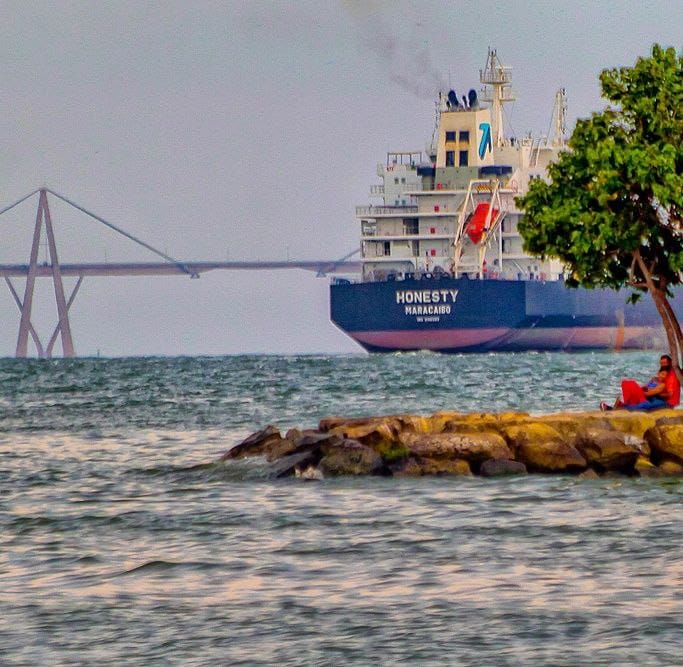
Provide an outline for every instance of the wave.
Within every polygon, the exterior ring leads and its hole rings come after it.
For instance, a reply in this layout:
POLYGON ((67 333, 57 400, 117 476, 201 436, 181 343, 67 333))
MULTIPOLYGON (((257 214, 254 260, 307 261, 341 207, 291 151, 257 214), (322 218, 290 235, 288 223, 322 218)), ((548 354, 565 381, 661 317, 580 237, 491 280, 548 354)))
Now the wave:
POLYGON ((177 569, 189 569, 206 570, 224 568, 226 564, 206 561, 179 561, 152 560, 121 572, 111 575, 112 578, 121 577, 143 573, 159 573, 177 569))
MULTIPOLYGON (((252 481, 270 478, 272 465, 263 458, 255 457, 255 458, 208 462, 189 465, 164 465, 149 467, 128 469, 124 474, 132 476, 156 477, 171 481, 175 486, 184 482, 203 483, 225 481, 252 481)), ((171 489, 177 493, 192 491, 191 487, 181 488, 171 489)))

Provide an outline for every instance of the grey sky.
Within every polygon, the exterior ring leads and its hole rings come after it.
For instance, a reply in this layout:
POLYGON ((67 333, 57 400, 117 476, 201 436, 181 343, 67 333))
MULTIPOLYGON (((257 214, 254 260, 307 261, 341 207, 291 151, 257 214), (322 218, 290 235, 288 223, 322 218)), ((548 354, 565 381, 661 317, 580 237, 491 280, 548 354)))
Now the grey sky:
MULTIPOLYGON (((509 116, 515 134, 546 132, 556 88, 567 87, 570 120, 601 107, 596 76, 603 67, 633 63, 654 41, 682 48, 683 1, 465 2, 173 2, 20 2, 0 3, 0 50, 3 107, 0 122, 4 158, 0 164, 0 207, 44 183, 180 259, 336 258, 359 244, 353 206, 368 202, 369 184, 376 182, 375 165, 388 150, 423 149, 433 127, 433 94, 441 81, 463 91, 476 86, 490 44, 513 72, 517 101, 509 116)), ((86 279, 70 315, 79 354, 214 354, 248 352, 346 352, 360 349, 328 322, 328 281, 303 272, 218 272, 191 281, 184 278, 86 279)), ((55 203, 53 213, 62 260, 152 259, 55 203)), ((26 262, 37 200, 0 219, 0 262, 26 262)), ((0 355, 14 354, 19 314, 4 284, 0 284, 0 355)), ((43 336, 56 317, 48 281, 42 281, 34 319, 43 336)))

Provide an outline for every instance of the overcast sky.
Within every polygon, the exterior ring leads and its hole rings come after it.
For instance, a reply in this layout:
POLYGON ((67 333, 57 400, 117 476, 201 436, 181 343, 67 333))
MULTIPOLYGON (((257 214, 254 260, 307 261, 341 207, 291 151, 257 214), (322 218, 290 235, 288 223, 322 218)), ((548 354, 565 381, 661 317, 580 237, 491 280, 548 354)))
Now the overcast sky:
MULTIPOLYGON (((567 88, 570 121, 602 107, 596 76, 603 67, 631 64, 655 42, 682 48, 683 1, 509 1, 505 3, 457 1, 381 2, 273 2, 131 1, 44 2, 0 1, 0 77, 2 82, 0 208, 44 183, 179 259, 230 259, 339 258, 357 246, 359 231, 353 217, 354 205, 367 203, 370 184, 378 182, 374 168, 388 150, 421 150, 431 136, 434 116, 433 96, 440 87, 478 88, 478 70, 484 66, 488 45, 496 48, 503 63, 512 66, 517 101, 508 114, 512 133, 547 132, 555 89, 567 88)), ((86 279, 71 311, 77 353, 106 355, 352 352, 360 349, 329 322, 328 281, 307 272, 210 272, 197 281, 179 277, 86 279)), ((144 260, 155 259, 55 202, 53 214, 61 261, 144 260)), ((27 262, 37 199, 0 218, 0 262, 27 262)), ((14 354, 19 317, 6 285, 0 282, 0 355, 14 354)), ((41 280, 33 319, 45 340, 56 320, 50 282, 41 280)))

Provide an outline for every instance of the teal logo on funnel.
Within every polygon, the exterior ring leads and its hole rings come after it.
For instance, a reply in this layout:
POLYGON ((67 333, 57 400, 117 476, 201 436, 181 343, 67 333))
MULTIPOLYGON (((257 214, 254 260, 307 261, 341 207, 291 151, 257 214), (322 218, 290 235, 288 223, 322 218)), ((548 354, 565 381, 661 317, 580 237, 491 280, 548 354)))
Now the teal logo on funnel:
POLYGON ((490 124, 484 122, 479 125, 479 128, 482 132, 482 134, 478 150, 478 152, 480 159, 483 159, 487 151, 491 151, 492 149, 491 129, 490 124))

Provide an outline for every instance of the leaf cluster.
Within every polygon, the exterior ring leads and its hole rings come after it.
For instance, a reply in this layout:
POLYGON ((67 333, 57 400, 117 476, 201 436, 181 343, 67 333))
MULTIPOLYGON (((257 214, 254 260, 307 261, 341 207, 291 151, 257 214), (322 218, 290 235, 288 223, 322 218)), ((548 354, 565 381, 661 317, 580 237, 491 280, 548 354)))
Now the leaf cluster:
POLYGON ((538 256, 559 258, 570 271, 569 283, 575 286, 619 288, 627 284, 644 290, 644 277, 633 257, 638 250, 660 290, 680 283, 683 258, 683 55, 677 55, 675 50, 654 45, 650 57, 638 59, 633 67, 604 70, 600 76, 603 96, 611 103, 604 110, 578 122, 569 141, 569 151, 563 152, 548 170, 550 181, 532 180, 527 194, 517 199, 516 203, 525 214, 518 224, 525 250, 538 256))

